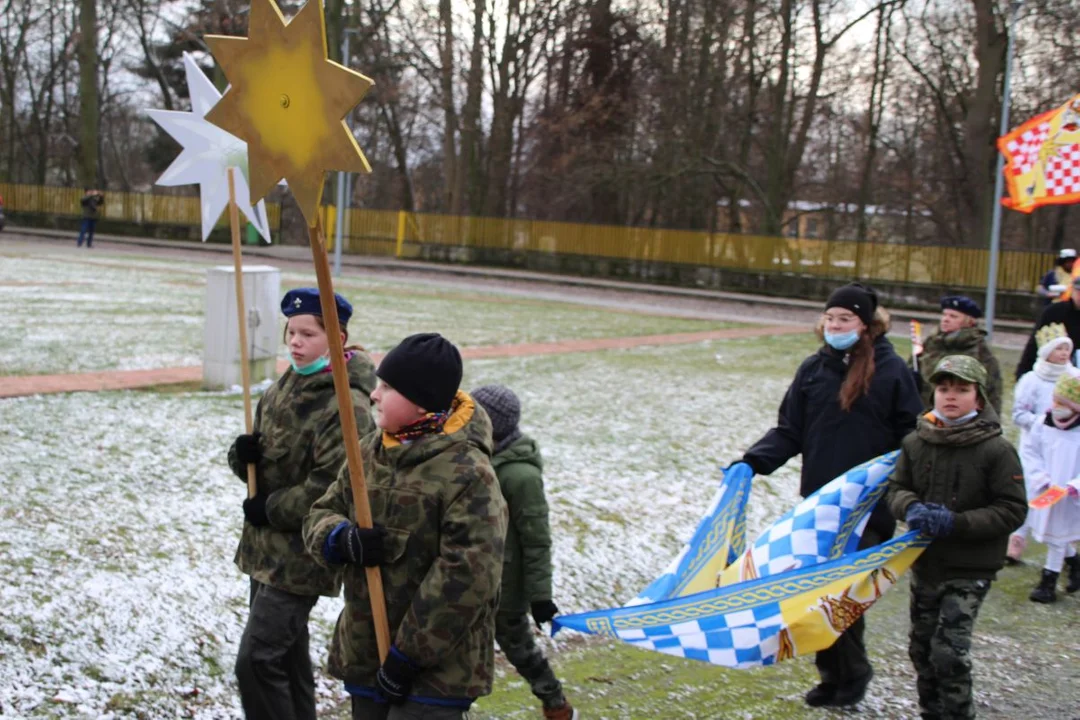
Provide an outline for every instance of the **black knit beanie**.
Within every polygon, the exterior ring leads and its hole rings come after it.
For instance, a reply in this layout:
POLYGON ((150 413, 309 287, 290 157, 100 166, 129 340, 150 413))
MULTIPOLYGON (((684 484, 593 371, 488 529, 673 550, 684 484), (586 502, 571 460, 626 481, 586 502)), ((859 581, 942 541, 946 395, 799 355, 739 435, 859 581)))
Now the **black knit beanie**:
POLYGON ((851 311, 862 320, 865 325, 870 326, 878 304, 876 291, 859 283, 849 283, 833 291, 826 304, 825 310, 836 307, 844 308, 851 311))
POLYGON ((460 385, 462 377, 462 361, 458 349, 449 341, 437 333, 425 333, 408 336, 385 355, 376 372, 377 376, 412 402, 430 412, 440 412, 449 410, 460 385))

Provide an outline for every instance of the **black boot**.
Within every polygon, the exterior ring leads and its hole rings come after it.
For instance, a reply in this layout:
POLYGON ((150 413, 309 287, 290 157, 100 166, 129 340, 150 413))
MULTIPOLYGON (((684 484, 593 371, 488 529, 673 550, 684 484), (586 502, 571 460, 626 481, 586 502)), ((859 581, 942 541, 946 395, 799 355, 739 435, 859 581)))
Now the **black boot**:
POLYGON ((1060 573, 1043 569, 1039 585, 1033 590, 1029 597, 1030 601, 1041 603, 1053 603, 1057 600, 1055 589, 1056 583, 1060 573))
POLYGON ((838 688, 835 684, 823 682, 813 688, 805 694, 804 699, 805 703, 811 707, 819 707, 832 705, 838 688))
POLYGON ((867 674, 839 688, 834 697, 831 705, 841 707, 846 707, 855 705, 862 701, 866 694, 868 686, 873 676, 873 671, 871 667, 867 674))
POLYGON ((1073 593, 1080 589, 1080 555, 1075 555, 1065 560, 1068 569, 1068 582, 1065 589, 1067 593, 1073 593))

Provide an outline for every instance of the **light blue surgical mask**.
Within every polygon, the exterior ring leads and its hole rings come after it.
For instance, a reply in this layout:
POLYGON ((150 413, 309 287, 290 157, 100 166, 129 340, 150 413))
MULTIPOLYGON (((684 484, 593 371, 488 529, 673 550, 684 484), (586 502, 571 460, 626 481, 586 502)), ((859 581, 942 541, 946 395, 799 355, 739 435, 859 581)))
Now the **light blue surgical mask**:
POLYGON ((978 415, 979 411, 978 409, 973 410, 961 417, 953 419, 948 418, 942 415, 935 409, 932 412, 933 416, 943 423, 946 427, 951 427, 963 424, 973 419, 978 415))
POLYGON ((296 363, 295 359, 290 356, 290 363, 294 371, 298 374, 305 376, 316 374, 326 369, 330 364, 329 356, 322 356, 312 363, 305 366, 300 366, 296 363))
POLYGON ((851 330, 851 331, 836 334, 825 331, 824 336, 825 342, 836 350, 843 351, 849 349, 859 340, 860 334, 859 330, 851 330))

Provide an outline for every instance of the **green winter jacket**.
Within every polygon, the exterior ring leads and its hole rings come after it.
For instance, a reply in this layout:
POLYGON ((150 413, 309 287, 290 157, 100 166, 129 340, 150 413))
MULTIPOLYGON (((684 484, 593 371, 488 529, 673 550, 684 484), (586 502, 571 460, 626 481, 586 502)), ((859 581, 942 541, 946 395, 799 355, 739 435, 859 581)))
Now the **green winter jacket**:
POLYGON ((954 529, 948 537, 934 540, 914 564, 913 572, 921 580, 934 583, 948 578, 993 579, 1003 564, 1009 534, 1023 524, 1028 508, 1021 465, 1015 449, 1003 436, 998 416, 990 407, 969 422, 955 427, 941 427, 929 413, 922 417, 916 430, 904 439, 894 473, 889 482, 886 501, 896 519, 904 520, 910 504, 917 502, 942 504, 956 513, 954 529))
MULTIPOLYGON (((261 433, 260 444, 261 457, 256 469, 257 489, 269 493, 266 508, 270 525, 258 528, 245 521, 235 561, 240 570, 260 582, 294 594, 336 596, 342 588, 338 574, 316 563, 305 551, 301 535, 303 521, 312 504, 326 492, 346 459, 332 374, 328 371, 308 376, 297 375, 290 367, 259 400, 253 429, 261 433)), ((370 397, 375 385, 374 365, 368 354, 358 351, 349 358, 347 366, 358 431, 362 437, 373 428, 370 397)), ((234 473, 246 482, 246 467, 237 462, 235 444, 228 451, 228 462, 234 473)))
POLYGON ((501 490, 509 511, 509 518, 503 562, 502 594, 499 611, 517 615, 528 612, 531 602, 552 599, 551 539, 548 508, 543 485, 541 456, 537 443, 527 436, 523 436, 492 457, 492 464, 497 474, 501 490))
POLYGON ((985 391, 990 403, 999 416, 1002 410, 1003 381, 999 364, 986 341, 986 331, 973 327, 969 327, 947 334, 939 332, 926 339, 923 352, 918 358, 918 373, 916 378, 925 410, 933 409, 933 385, 928 382, 937 364, 945 357, 951 355, 965 355, 976 358, 986 369, 989 381, 985 391))
MULTIPOLYGON (((369 434, 362 443, 366 484, 374 522, 387 528, 385 563, 380 565, 392 643, 420 669, 411 689, 412 697, 468 700, 491 693, 494 665, 494 622, 498 602, 508 513, 489 459, 493 434, 488 416, 467 394, 459 391, 442 432, 404 444, 379 431, 369 434)), ((364 567, 348 565, 344 569, 345 607, 339 618, 330 649, 329 672, 350 686, 373 688, 379 661, 364 567)), ((314 505, 304 524, 304 541, 310 553, 332 568, 325 554, 329 534, 341 524, 354 520, 354 505, 347 469, 343 469, 336 482, 314 505)))

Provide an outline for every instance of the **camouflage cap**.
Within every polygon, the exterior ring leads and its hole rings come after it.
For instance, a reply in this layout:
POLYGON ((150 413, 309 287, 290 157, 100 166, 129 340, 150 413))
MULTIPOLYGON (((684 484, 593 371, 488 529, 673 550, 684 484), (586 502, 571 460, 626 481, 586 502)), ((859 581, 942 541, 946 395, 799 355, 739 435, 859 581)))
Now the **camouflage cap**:
POLYGON ((937 365, 929 378, 930 383, 935 384, 945 376, 951 376, 961 380, 977 384, 981 388, 985 388, 988 382, 988 377, 986 369, 979 361, 972 357, 964 355, 951 355, 943 358, 937 365))

